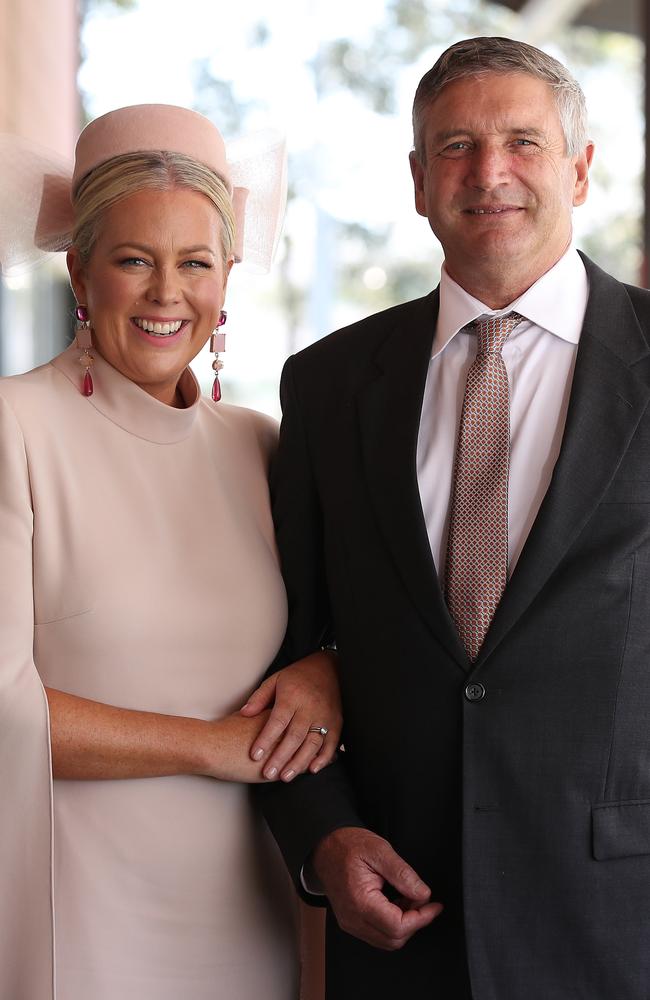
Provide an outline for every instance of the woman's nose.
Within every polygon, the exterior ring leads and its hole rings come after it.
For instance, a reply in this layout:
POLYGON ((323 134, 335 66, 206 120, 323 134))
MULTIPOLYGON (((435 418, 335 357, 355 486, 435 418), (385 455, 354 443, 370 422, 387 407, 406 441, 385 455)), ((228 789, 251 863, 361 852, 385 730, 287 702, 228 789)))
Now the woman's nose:
POLYGON ((170 304, 178 301, 180 297, 180 292, 177 272, 175 268, 157 268, 152 271, 151 278, 148 289, 147 297, 152 301, 162 304, 170 304))

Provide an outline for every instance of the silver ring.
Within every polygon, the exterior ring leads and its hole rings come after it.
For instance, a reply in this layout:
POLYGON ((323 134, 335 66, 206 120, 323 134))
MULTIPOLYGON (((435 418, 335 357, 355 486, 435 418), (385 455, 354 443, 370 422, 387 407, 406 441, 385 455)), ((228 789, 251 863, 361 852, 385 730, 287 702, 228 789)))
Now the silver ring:
POLYGON ((320 726, 311 726, 308 731, 317 733, 324 737, 328 734, 328 728, 323 726, 319 727, 320 726))

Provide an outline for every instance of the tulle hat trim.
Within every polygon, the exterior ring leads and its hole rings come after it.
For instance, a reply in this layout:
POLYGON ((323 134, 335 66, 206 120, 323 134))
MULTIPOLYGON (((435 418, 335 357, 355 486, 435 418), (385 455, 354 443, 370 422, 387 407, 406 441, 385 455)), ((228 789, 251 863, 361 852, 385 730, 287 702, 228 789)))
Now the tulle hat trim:
POLYGON ((98 165, 125 153, 159 150, 182 153, 208 166, 222 178, 230 194, 236 223, 235 260, 245 262, 246 268, 264 273, 269 269, 279 238, 286 199, 286 147, 283 137, 270 129, 226 144, 213 122, 196 112, 174 105, 146 104, 117 109, 92 121, 81 133, 76 146, 74 163, 67 163, 37 145, 13 135, 0 134, 0 176, 3 180, 0 203, 0 265, 5 276, 29 270, 52 253, 69 249, 73 224, 72 196, 83 179, 98 165))

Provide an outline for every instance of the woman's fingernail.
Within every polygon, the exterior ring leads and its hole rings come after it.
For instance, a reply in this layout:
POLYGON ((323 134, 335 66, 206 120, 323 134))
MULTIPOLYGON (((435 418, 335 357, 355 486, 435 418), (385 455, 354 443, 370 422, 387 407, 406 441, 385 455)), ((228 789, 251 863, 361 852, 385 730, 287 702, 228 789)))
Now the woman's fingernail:
POLYGON ((311 767, 311 773, 315 774, 319 772, 321 768, 322 764, 316 764, 311 767))
POLYGON ((271 767, 265 772, 265 776, 269 779, 274 779, 277 774, 277 768, 275 767, 271 767))
POLYGON ((285 781, 290 781, 293 777, 295 774, 295 770, 291 769, 287 771, 282 775, 282 779, 285 781))
POLYGON ((260 760, 264 754, 264 749, 260 747, 258 747, 253 753, 253 759, 256 760, 260 760))
POLYGON ((242 707, 241 710, 245 709, 249 706, 250 702, 247 701, 242 707))

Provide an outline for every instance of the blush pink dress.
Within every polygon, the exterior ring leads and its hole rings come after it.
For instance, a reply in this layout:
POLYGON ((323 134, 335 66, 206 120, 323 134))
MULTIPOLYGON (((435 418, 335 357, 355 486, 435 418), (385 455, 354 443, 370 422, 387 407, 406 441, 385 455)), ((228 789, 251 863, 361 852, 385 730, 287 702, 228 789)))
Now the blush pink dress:
POLYGON ((273 538, 265 473, 277 432, 273 422, 258 413, 202 399, 192 373, 185 371, 180 386, 187 408, 175 409, 158 402, 97 357, 93 372, 95 395, 81 396, 78 350, 72 347, 48 364, 23 376, 0 380, 0 790, 0 1000, 218 1000, 291 1000, 299 994, 294 900, 281 861, 246 787, 194 775, 119 781, 51 781, 47 709, 42 684, 120 707, 211 719, 239 708, 282 642, 287 604, 273 538))

